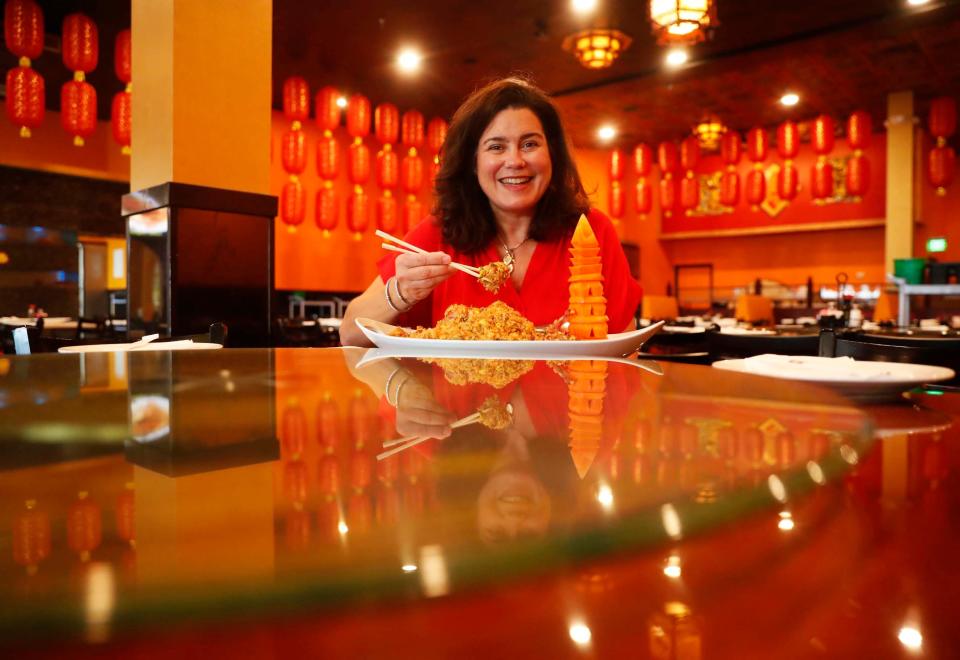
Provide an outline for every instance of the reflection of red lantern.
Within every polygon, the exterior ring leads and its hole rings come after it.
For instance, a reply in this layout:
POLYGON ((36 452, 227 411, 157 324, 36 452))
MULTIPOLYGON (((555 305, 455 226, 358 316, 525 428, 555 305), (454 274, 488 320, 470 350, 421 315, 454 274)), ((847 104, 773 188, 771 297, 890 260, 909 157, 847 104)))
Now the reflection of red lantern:
POLYGON ((281 190, 280 203, 280 218, 290 229, 302 223, 305 217, 306 205, 306 194, 302 184, 298 181, 290 181, 285 184, 281 190))
POLYGON ((316 195, 315 220, 317 227, 323 231, 325 236, 337 226, 339 217, 338 210, 338 197, 335 188, 323 186, 319 189, 316 195))
POLYGON ((349 522, 349 528, 355 532, 363 532, 368 531, 371 527, 373 519, 373 507, 370 497, 366 494, 359 494, 355 493, 348 498, 347 507, 347 519, 349 522))
POLYGON ((294 551, 301 551, 308 548, 311 534, 311 518, 310 513, 303 508, 302 504, 297 503, 286 513, 285 520, 285 544, 288 549, 294 551))
POLYGON ((68 509, 67 516, 67 534, 69 548, 79 554, 81 560, 85 562, 89 560, 91 552, 100 546, 102 535, 102 514, 99 506, 89 498, 87 491, 81 491, 68 509))
POLYGON ((307 83, 302 77, 295 76, 285 79, 283 86, 282 95, 283 113, 286 119, 291 122, 301 122, 307 119, 309 115, 309 88, 307 83))
POLYGON ((369 135, 370 129, 370 101, 364 96, 360 94, 354 94, 348 99, 347 114, 347 130, 349 135, 355 139, 355 142, 369 135))
POLYGON ((618 181, 622 180, 624 173, 624 156, 622 151, 618 149, 615 149, 610 152, 610 156, 608 166, 608 175, 612 181, 618 181))
POLYGON ((638 176, 644 177, 649 175, 652 167, 652 150, 647 144, 638 144, 634 150, 634 165, 638 176))
POLYGON ((307 429, 307 418, 300 404, 292 403, 285 408, 282 415, 280 432, 281 454, 284 458, 291 458, 295 460, 305 452, 307 429))
POLYGON ((779 197, 786 201, 792 201, 796 197, 799 187, 799 174, 797 168, 788 160, 782 167, 778 173, 777 178, 777 189, 779 197))
POLYGON ((37 128, 42 122, 45 110, 44 96, 45 92, 43 78, 31 68, 30 60, 39 57, 43 50, 44 35, 43 14, 39 6, 31 0, 7 0, 5 5, 4 22, 5 42, 8 48, 19 60, 19 65, 9 70, 6 77, 6 99, 5 104, 7 116, 13 124, 19 126, 21 137, 30 137, 32 128, 37 128))
POLYGON ((611 181, 609 193, 609 213, 612 218, 622 218, 625 208, 625 192, 620 181, 615 180, 611 181))
POLYGON ((384 103, 377 106, 374 115, 374 123, 376 139, 385 145, 390 145, 394 143, 398 140, 399 128, 399 111, 395 105, 388 103, 384 103))
POLYGON ((340 436, 340 418, 339 409, 329 392, 325 392, 317 407, 317 440, 324 453, 334 453, 340 436))
POLYGON ((739 174, 735 171, 728 171, 723 173, 720 182, 720 201, 723 206, 736 206, 739 201, 739 191, 740 187, 739 174))
POLYGON ((283 491, 287 500, 291 503, 302 503, 307 500, 309 487, 309 477, 307 468, 304 462, 300 460, 289 461, 284 463, 282 477, 283 491))
POLYGON ((354 234, 354 239, 359 240, 363 232, 365 232, 369 224, 369 197, 362 188, 356 187, 348 199, 347 204, 347 223, 348 227, 354 234))
POLYGON ((51 526, 48 514, 36 508, 36 500, 27 500, 23 511, 18 514, 14 521, 12 533, 12 540, 13 558, 16 563, 26 568, 28 573, 32 575, 36 573, 38 565, 46 559, 51 554, 51 526))
POLYGON ((824 200, 833 196, 833 166, 823 157, 812 167, 812 193, 814 200, 824 200))
POLYGON ((815 153, 821 156, 829 154, 832 150, 834 145, 834 120, 828 115, 820 115, 814 120, 811 135, 811 142, 815 153))
POLYGON ((393 524, 397 519, 400 507, 400 494, 397 489, 392 486, 382 485, 377 489, 375 496, 375 516, 377 521, 382 524, 387 525, 393 524))
POLYGON ((680 187, 680 202, 681 206, 688 214, 699 205, 699 182, 694 178, 688 177, 681 178, 680 187))
POLYGON ((363 491, 367 489, 373 481, 374 463, 370 455, 363 451, 356 451, 351 455, 350 464, 350 486, 357 491, 363 491))
POLYGON ((936 187, 938 195, 945 195, 947 186, 951 183, 954 176, 955 166, 955 154, 953 149, 948 146, 935 146, 930 152, 928 159, 928 172, 931 183, 936 187))
POLYGON ((781 123, 777 130, 777 148, 778 154, 782 159, 789 160, 795 158, 799 150, 799 131, 796 123, 790 120, 781 123))
POLYGON ((331 86, 325 86, 318 91, 315 98, 315 103, 316 123, 317 127, 327 135, 337 128, 340 123, 341 108, 338 104, 339 97, 339 93, 337 89, 331 86))
POLYGON ((869 186, 870 172, 869 162, 865 156, 856 154, 851 156, 847 163, 846 178, 846 184, 847 194, 856 198, 862 198, 866 193, 869 186))
POLYGON ((281 141, 281 150, 282 166, 285 171, 290 174, 300 174, 306 169, 306 140, 304 131, 300 130, 291 130, 285 132, 281 141))
POLYGON ((326 499, 330 499, 338 493, 340 486, 340 470, 337 455, 329 454, 323 457, 319 462, 318 468, 318 486, 320 494, 326 499))
POLYGON ((124 489, 117 498, 115 519, 117 534, 119 538, 131 546, 135 544, 135 495, 133 483, 127 483, 124 489))
POLYGON ((671 142, 662 142, 658 147, 658 163, 663 177, 668 179, 672 177, 673 172, 677 169, 678 163, 678 153, 677 146, 671 142))
POLYGON ((653 196, 652 186, 644 179, 640 179, 635 186, 635 201, 636 211, 641 214, 646 214, 650 212, 652 208, 653 196))
POLYGON ((745 197, 747 201, 751 206, 753 211, 757 211, 759 206, 763 201, 766 195, 766 182, 764 172, 760 169, 753 169, 747 174, 746 181, 745 197))

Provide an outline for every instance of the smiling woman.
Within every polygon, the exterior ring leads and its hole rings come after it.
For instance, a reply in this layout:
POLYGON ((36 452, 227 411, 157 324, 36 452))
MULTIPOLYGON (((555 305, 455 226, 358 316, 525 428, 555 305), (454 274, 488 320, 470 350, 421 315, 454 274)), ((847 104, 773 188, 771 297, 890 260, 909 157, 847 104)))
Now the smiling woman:
POLYGON ((500 300, 537 325, 546 325, 565 315, 568 307, 569 249, 573 231, 581 214, 586 214, 599 243, 603 279, 606 284, 609 332, 631 329, 640 294, 640 284, 632 278, 616 232, 606 215, 590 208, 556 108, 543 92, 525 79, 505 78, 475 91, 455 113, 441 151, 441 167, 436 179, 436 204, 432 214, 409 232, 404 240, 427 251, 420 254, 389 254, 379 262, 380 276, 347 308, 340 339, 347 346, 367 343, 353 321, 362 316, 409 326, 433 326, 453 303, 482 308, 500 300), (497 291, 485 289, 476 279, 453 270, 451 261, 479 268, 500 261, 507 269, 510 277, 497 291))

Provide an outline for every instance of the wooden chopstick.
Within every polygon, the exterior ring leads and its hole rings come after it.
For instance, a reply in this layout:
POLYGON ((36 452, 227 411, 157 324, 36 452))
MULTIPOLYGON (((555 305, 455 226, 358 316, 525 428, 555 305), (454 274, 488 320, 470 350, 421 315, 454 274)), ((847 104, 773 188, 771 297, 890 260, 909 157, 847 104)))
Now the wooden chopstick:
MULTIPOLYGON (((384 448, 396 447, 399 445, 406 445, 396 450, 399 451, 408 447, 413 447, 429 437, 423 436, 412 435, 390 440, 386 440, 382 443, 384 448)), ((469 425, 480 421, 480 413, 478 412, 462 418, 450 424, 450 428, 454 429, 469 425)), ((385 454, 388 456, 393 454, 386 452, 378 456, 378 459, 385 454)))
POLYGON ((376 456, 376 460, 382 460, 432 438, 431 436, 416 436, 404 444, 395 447, 381 453, 376 456))
MULTIPOLYGON (((381 247, 384 249, 401 253, 412 253, 423 254, 428 252, 426 251, 389 235, 377 229, 376 234, 382 238, 395 241, 409 249, 405 249, 385 242, 381 242, 381 247)), ((456 262, 451 262, 451 267, 476 277, 480 277, 478 268, 456 262)))

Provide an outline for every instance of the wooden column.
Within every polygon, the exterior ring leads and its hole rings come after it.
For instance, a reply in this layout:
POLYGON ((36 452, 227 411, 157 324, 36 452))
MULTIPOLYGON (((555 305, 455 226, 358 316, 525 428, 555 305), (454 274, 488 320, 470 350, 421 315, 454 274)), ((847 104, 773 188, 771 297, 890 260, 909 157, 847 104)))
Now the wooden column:
POLYGON ((914 164, 915 133, 913 91, 890 93, 887 104, 887 149, 885 250, 884 259, 885 273, 894 273, 893 260, 913 257, 914 203, 915 177, 914 164))
POLYGON ((169 182, 187 183, 222 189, 267 194, 269 190, 269 163, 271 106, 272 0, 132 0, 132 65, 134 122, 131 164, 131 190, 136 191, 169 182))

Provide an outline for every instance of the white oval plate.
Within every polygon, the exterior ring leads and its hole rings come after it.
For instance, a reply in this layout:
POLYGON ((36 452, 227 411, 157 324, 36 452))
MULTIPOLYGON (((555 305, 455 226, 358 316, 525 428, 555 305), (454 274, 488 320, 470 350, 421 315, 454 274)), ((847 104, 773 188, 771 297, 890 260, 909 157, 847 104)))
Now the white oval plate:
POLYGON ((357 318, 356 323, 367 338, 378 347, 407 354, 428 355, 438 357, 504 357, 559 359, 570 357, 588 357, 592 356, 623 357, 636 351, 664 325, 662 321, 645 328, 629 332, 613 334, 602 340, 581 340, 561 341, 553 340, 535 341, 439 340, 393 336, 389 334, 396 326, 365 318, 357 318))

